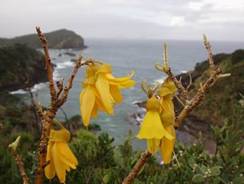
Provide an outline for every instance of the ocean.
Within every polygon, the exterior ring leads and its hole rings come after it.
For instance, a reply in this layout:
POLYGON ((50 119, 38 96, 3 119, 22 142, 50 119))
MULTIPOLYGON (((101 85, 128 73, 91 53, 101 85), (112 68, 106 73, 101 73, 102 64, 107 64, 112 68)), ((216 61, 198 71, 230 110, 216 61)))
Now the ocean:
MULTIPOLYGON (((90 57, 101 60, 112 65, 114 76, 122 76, 127 74, 133 70, 136 72, 134 78, 137 82, 136 86, 130 89, 125 89, 123 92, 124 99, 122 104, 116 106, 114 116, 109 116, 103 113, 102 113, 94 120, 92 122, 100 125, 103 131, 108 133, 115 138, 115 144, 121 144, 131 131, 133 136, 135 136, 139 128, 137 124, 130 121, 130 115, 139 109, 132 103, 146 99, 146 96, 141 89, 140 86, 141 81, 145 80, 150 83, 154 83, 163 79, 165 75, 155 69, 154 66, 157 63, 162 63, 162 48, 163 42, 160 40, 116 40, 94 39, 87 39, 85 44, 89 47, 81 52, 84 57, 90 57)), ((182 72, 192 70, 197 63, 207 59, 207 54, 201 41, 180 41, 170 40, 167 42, 169 51, 169 62, 172 69, 175 74, 178 74, 182 72)), ((51 58, 56 67, 54 72, 54 76, 56 80, 63 78, 67 79, 71 71, 74 64, 70 59, 74 58, 64 53, 71 52, 79 55, 80 51, 68 49, 69 50, 58 50, 50 49, 51 58)), ((68 99, 63 108, 69 118, 80 113, 79 104, 79 94, 81 90, 81 84, 85 70, 82 67, 75 79, 74 83, 69 95, 68 99)), ((244 48, 244 43, 238 42, 219 42, 212 42, 213 52, 216 53, 230 53, 237 49, 244 48)), ((32 90, 37 96, 38 101, 47 106, 50 98, 47 83, 42 83, 34 86, 32 90)), ((28 95, 22 89, 12 92, 13 94, 20 95, 27 99, 28 95)), ((64 116, 62 112, 58 112, 57 118, 64 121, 64 116)), ((137 142, 136 145, 141 148, 145 146, 143 141, 137 142)))

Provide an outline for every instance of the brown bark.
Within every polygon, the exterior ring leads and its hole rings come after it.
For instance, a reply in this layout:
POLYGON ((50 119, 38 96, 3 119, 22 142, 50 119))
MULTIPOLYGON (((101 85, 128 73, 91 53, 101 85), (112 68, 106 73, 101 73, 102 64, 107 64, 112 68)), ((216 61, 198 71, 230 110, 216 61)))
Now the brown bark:
POLYGON ((123 180, 122 184, 127 184, 132 183, 134 179, 138 174, 146 162, 151 156, 152 154, 147 151, 146 151, 142 153, 140 158, 137 162, 133 168, 130 172, 128 176, 123 180))
POLYGON ((50 107, 48 109, 44 110, 41 105, 37 105, 37 111, 39 114, 41 119, 42 125, 42 127, 40 141, 38 149, 38 165, 35 174, 35 184, 42 184, 43 182, 44 169, 47 164, 46 161, 47 148, 50 131, 52 124, 54 118, 58 110, 65 102, 68 96, 69 92, 72 87, 73 81, 78 71, 81 66, 87 64, 86 62, 81 62, 82 57, 79 58, 76 63, 74 67, 70 77, 68 80, 66 87, 63 90, 63 81, 56 85, 58 89, 57 92, 54 83, 55 85, 53 78, 53 66, 49 55, 48 48, 48 44, 44 34, 41 31, 39 27, 37 27, 36 30, 40 40, 42 46, 44 50, 45 58, 45 64, 49 82, 49 87, 51 99, 50 107))
POLYGON ((29 179, 26 173, 24 165, 22 158, 15 150, 11 150, 11 152, 16 162, 16 164, 18 168, 18 170, 22 179, 23 184, 27 184, 31 183, 29 181, 29 179))

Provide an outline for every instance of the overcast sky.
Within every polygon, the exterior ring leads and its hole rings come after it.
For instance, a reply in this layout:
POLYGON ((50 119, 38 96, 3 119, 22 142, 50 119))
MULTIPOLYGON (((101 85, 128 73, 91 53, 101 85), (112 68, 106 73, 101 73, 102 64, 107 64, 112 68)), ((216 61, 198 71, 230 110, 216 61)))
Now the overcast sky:
POLYGON ((0 37, 10 37, 30 33, 34 33, 36 24, 41 26, 44 31, 51 31, 56 29, 65 28, 73 30, 80 34, 85 38, 112 38, 159 39, 186 39, 197 40, 201 39, 201 35, 205 33, 213 40, 223 40, 244 41, 244 0, 0 0, 0 37))

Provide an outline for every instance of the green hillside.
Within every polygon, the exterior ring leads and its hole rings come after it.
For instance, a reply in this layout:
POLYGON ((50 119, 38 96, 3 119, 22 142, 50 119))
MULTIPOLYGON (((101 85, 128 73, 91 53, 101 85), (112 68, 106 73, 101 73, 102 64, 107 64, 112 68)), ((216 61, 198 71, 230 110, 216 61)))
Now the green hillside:
POLYGON ((16 45, 5 47, 0 48, 0 90, 16 90, 20 88, 30 87, 36 83, 44 81, 48 81, 47 80, 46 72, 44 68, 44 57, 42 53, 26 46, 20 44, 16 44, 16 45))
MULTIPOLYGON (((48 41, 49 47, 49 48, 62 49, 71 48, 82 49, 86 48, 85 44, 84 43, 84 39, 79 35, 72 31, 65 29, 61 29, 59 30, 58 30, 51 32, 45 34, 48 41)), ((20 44, 24 44, 32 48, 41 48, 40 42, 38 38, 37 34, 28 34, 30 35, 25 35, 16 37, 9 39, 4 38, 0 38, 0 47, 3 46, 7 46, 12 45, 17 43, 20 44)))

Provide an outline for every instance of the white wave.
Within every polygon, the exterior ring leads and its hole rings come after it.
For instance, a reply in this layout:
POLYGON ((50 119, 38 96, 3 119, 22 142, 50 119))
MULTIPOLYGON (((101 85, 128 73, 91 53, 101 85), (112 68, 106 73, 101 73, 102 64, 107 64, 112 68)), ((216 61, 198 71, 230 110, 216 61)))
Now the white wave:
POLYGON ((47 83, 37 83, 39 84, 35 84, 31 89, 32 92, 36 92, 46 87, 47 83))
POLYGON ((154 80, 153 82, 153 86, 154 85, 162 84, 166 78, 167 77, 162 77, 162 78, 154 80))
POLYGON ((56 69, 62 69, 66 68, 71 67, 75 64, 74 63, 70 61, 66 61, 61 63, 56 63, 57 67, 56 65, 56 69))
POLYGON ((189 71, 183 70, 179 73, 184 74, 188 72, 189 71))
MULTIPOLYGON (((39 84, 35 84, 31 89, 31 92, 36 92, 46 87, 46 83, 37 83, 39 84)), ((8 92, 13 95, 18 94, 25 94, 28 92, 24 89, 19 89, 14 91, 8 92)))
POLYGON ((13 95, 18 94, 24 94, 28 92, 22 89, 17 89, 19 90, 8 92, 13 95))
POLYGON ((55 69, 53 73, 53 77, 54 81, 58 81, 62 79, 62 78, 57 69, 55 69))

